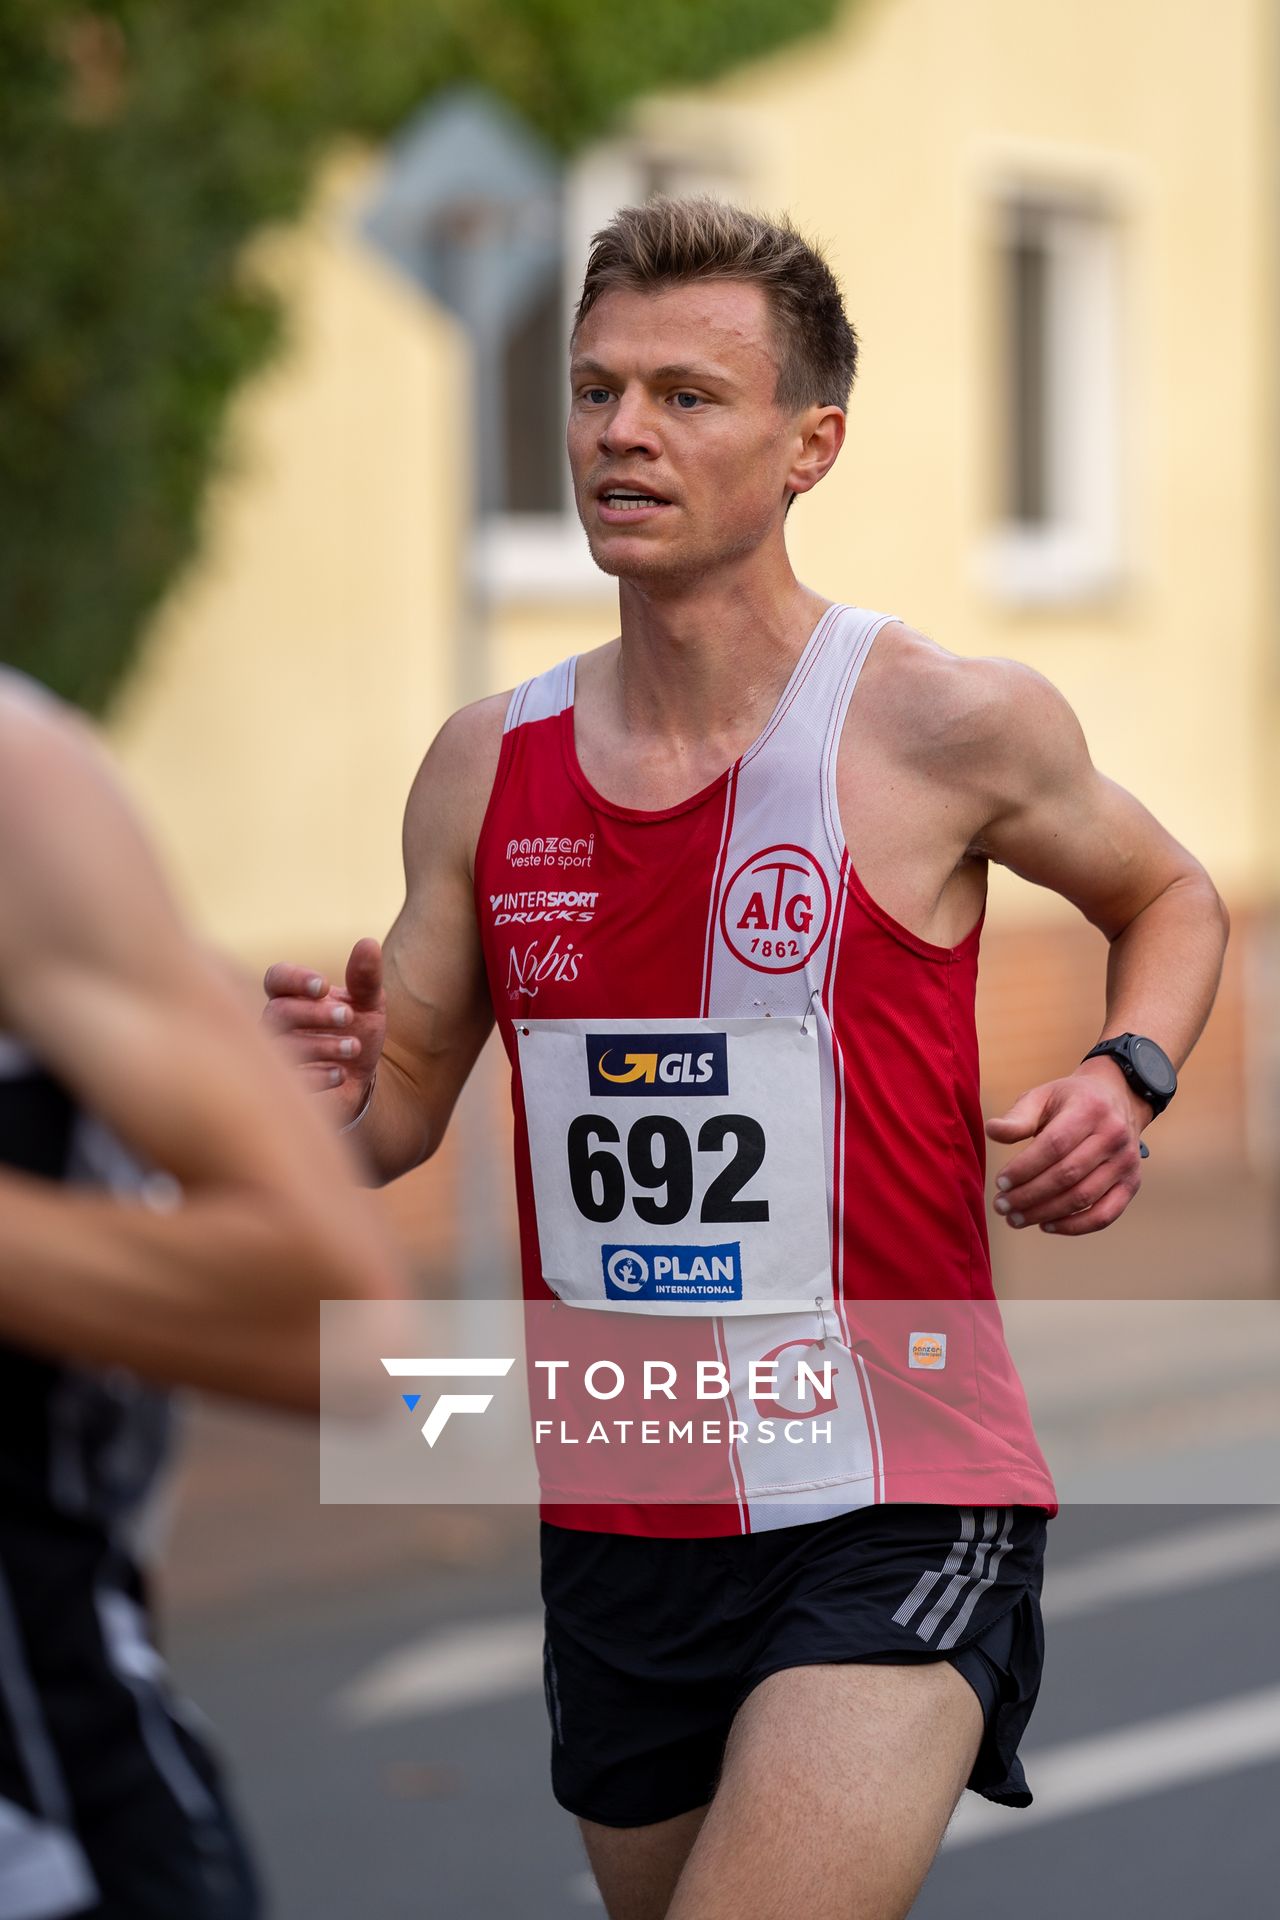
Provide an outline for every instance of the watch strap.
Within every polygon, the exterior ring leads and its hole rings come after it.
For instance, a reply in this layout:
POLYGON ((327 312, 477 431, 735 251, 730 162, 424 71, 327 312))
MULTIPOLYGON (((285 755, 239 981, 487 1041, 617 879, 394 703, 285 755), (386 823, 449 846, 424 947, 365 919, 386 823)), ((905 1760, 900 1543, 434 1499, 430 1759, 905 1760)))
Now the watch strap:
MULTIPOLYGON (((1135 1063, 1132 1050, 1134 1042, 1146 1037, 1125 1033, 1102 1040, 1085 1055, 1084 1060, 1104 1056, 1114 1059, 1134 1091, 1152 1107, 1153 1117, 1158 1117, 1167 1107, 1176 1091, 1176 1073, 1173 1087, 1164 1092, 1152 1087, 1135 1063)), ((1147 1046, 1156 1047, 1157 1043, 1147 1040, 1147 1046)))

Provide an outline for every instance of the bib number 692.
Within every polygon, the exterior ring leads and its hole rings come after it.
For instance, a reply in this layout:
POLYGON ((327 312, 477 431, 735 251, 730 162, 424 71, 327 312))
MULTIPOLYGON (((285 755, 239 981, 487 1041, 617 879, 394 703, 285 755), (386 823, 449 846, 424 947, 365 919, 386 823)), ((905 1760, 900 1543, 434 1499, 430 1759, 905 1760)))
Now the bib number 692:
MULTIPOLYGON (((587 1114, 574 1118, 567 1134, 568 1167, 573 1198, 581 1216, 596 1223, 617 1221, 628 1201, 628 1175, 633 1189, 631 1204, 635 1215, 648 1224, 669 1225, 686 1219, 693 1206, 695 1194, 694 1147, 682 1123, 668 1115, 649 1115, 636 1120, 628 1130, 624 1148, 618 1126, 607 1117, 587 1114)), ((738 1197, 763 1164, 766 1148, 765 1131, 758 1121, 747 1115, 721 1114, 708 1118, 697 1131, 696 1150, 699 1155, 723 1154, 731 1139, 735 1150, 705 1188, 698 1217, 703 1224, 763 1222, 769 1220, 769 1202, 764 1198, 743 1199, 738 1197)))

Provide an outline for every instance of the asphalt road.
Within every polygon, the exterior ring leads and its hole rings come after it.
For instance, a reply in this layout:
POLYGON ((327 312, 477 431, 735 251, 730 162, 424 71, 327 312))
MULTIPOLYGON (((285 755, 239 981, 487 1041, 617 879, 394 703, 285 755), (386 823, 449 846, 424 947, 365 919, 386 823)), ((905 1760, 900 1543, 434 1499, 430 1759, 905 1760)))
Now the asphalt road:
MULTIPOLYGON (((178 1678, 217 1724, 273 1895, 275 1920, 568 1920, 602 1910, 585 1873, 572 1822, 553 1803, 547 1781, 548 1733, 539 1684, 537 1601, 532 1529, 524 1523, 486 1568, 352 1561, 341 1578, 226 1590, 177 1607, 168 1640, 178 1678)), ((1052 1527, 1046 1598, 1049 1656, 1041 1697, 1023 1753, 1038 1807, 1026 1814, 992 1810, 969 1794, 915 1911, 920 1920, 1112 1920, 1195 1920, 1274 1913, 1280 1846, 1280 1508, 1108 1507, 1067 1508, 1052 1527)))

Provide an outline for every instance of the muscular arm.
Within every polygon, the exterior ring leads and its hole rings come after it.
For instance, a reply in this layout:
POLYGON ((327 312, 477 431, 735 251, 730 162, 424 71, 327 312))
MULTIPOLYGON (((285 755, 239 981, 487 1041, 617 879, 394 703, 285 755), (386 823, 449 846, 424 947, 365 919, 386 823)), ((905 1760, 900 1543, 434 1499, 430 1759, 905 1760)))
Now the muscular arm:
MULTIPOLYGON (((970 792, 981 824, 971 848, 1073 902, 1110 942, 1105 1013, 1098 1038, 1130 1031, 1149 1035, 1181 1066, 1204 1026, 1218 985, 1228 928, 1225 906, 1201 865, 1135 798, 1093 768, 1078 721, 1059 693, 1040 676, 1011 662, 971 662, 979 707, 968 753, 970 792)), ((1092 1231, 1117 1217, 1138 1187, 1138 1133, 1152 1119, 1150 1107, 1132 1091, 1112 1060, 1101 1058, 1074 1067, 1067 1078, 1027 1092, 1008 1114, 988 1123, 992 1138, 1008 1143, 1036 1136, 1003 1170, 1004 1198, 996 1204, 1016 1224, 1040 1224, 1067 1235, 1092 1231)))
MULTIPOLYGON (((1078 721, 1061 695, 1037 674, 1008 662, 982 662, 989 673, 998 726, 988 799, 990 816, 975 838, 974 849, 1071 901, 1110 941, 1106 1012, 1099 1037, 1128 1030, 1148 1034, 1180 1065, 1190 1052, 1209 1014, 1220 975, 1227 928, 1226 909, 1202 865, 1161 826, 1138 800, 1093 767, 1078 721)), ((1089 1068, 1114 1075, 1114 1067, 1102 1060, 1089 1068)))
POLYGON ((390 1298, 401 1290, 401 1275, 378 1222, 352 1184, 345 1155, 280 1063, 225 977, 185 932, 136 825, 86 728, 35 694, 0 686, 0 1027, 9 1030, 141 1159, 180 1182, 183 1204, 164 1210, 92 1190, 74 1190, 0 1170, 0 1332, 24 1345, 87 1363, 125 1365, 148 1377, 291 1406, 313 1405, 317 1390, 317 1302, 324 1297, 390 1298))

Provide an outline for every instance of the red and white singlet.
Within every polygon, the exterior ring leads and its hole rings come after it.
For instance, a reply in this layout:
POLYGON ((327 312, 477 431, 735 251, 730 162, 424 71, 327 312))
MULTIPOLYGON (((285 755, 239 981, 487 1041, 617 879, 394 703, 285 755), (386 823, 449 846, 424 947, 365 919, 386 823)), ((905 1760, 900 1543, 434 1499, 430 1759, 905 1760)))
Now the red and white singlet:
POLYGON ((764 731, 724 775, 676 806, 650 812, 613 805, 586 780, 575 751, 573 659, 525 683, 513 695, 476 858, 475 894, 493 1006, 512 1066, 517 1190, 526 1299, 616 1311, 556 1316, 606 1333, 619 1311, 662 1316, 667 1350, 719 1359, 729 1372, 733 1410, 811 1419, 816 1410, 785 1385, 800 1358, 834 1361, 825 1447, 728 1445, 698 1464, 696 1495, 685 1504, 556 1505, 546 1511, 558 1524, 653 1535, 704 1536, 760 1531, 882 1502, 1057 1507, 994 1304, 984 1202, 984 1144, 974 1006, 980 923, 954 948, 937 947, 904 928, 868 896, 851 864, 837 811, 836 762, 847 707, 876 634, 893 616, 837 605, 819 621, 764 731), (771 1395, 758 1391, 762 1361, 781 1367, 771 1395))

